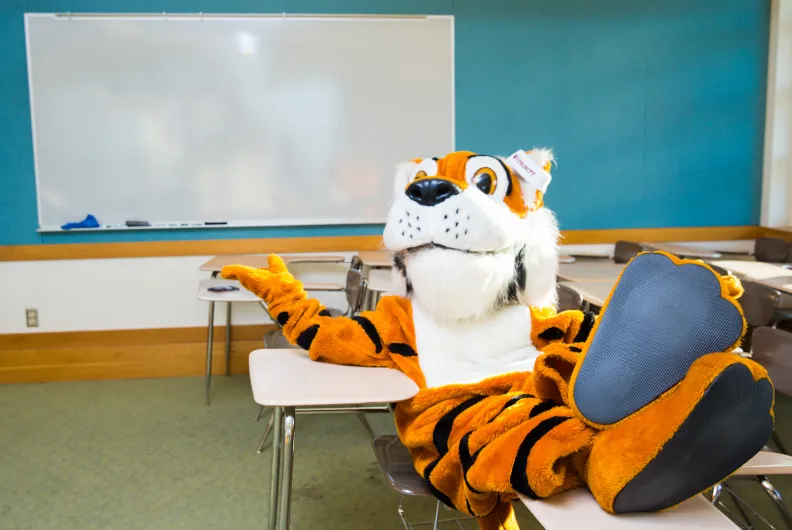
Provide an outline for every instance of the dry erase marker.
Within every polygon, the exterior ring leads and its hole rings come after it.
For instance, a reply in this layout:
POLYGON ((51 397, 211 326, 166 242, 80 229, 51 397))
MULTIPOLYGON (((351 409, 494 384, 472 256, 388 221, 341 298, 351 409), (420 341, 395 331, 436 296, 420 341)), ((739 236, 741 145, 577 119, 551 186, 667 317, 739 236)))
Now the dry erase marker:
POLYGON ((225 221, 208 221, 204 223, 204 224, 208 226, 225 225, 229 224, 225 221))

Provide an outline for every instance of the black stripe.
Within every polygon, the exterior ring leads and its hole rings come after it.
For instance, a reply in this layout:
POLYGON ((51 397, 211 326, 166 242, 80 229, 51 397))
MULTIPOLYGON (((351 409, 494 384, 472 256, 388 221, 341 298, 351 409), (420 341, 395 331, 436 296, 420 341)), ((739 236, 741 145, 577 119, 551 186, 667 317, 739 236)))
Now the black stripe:
POLYGON ((351 318, 360 325, 374 345, 376 353, 380 353, 382 350, 382 343, 380 337, 376 328, 372 322, 368 318, 361 316, 356 316, 351 318))
POLYGON ((580 353, 583 351, 578 347, 574 346, 570 346, 569 349, 571 351, 576 353, 580 353))
POLYGON ((529 398, 534 398, 534 396, 529 394, 521 394, 511 398, 506 402, 501 410, 489 421, 491 422, 497 418, 503 411, 512 406, 521 400, 529 398))
POLYGON ((277 322, 282 326, 286 324, 289 318, 289 316, 288 312, 282 312, 277 315, 277 322))
POLYGON ((323 309, 318 313, 320 317, 321 316, 331 317, 332 315, 328 309, 323 309))
POLYGON ((466 504, 467 512, 469 515, 476 516, 476 515, 471 506, 466 496, 466 504))
MULTIPOLYGON (((469 438, 472 431, 465 434, 460 441, 459 446, 460 460, 463 470, 463 476, 466 484, 469 490, 477 494, 481 493, 473 488, 468 481, 467 474, 470 469, 474 464, 479 454, 485 446, 482 446, 475 454, 471 455, 469 448, 469 438)), ((495 416, 489 420, 488 424, 493 421, 504 411, 515 404, 524 399, 534 398, 534 396, 527 394, 520 394, 509 399, 495 416)))
MULTIPOLYGON (((465 484, 472 493, 482 493, 473 488, 467 478, 468 473, 475 463, 479 455, 486 445, 482 446, 474 454, 470 455, 470 437, 472 431, 464 435, 459 442, 459 460, 462 465, 462 475, 465 480, 465 484)), ((490 424, 508 408, 524 399, 533 399, 532 394, 520 394, 509 399, 503 406, 497 414, 490 419, 490 424)), ((532 413, 538 407, 534 407, 531 411, 531 415, 532 413)))
POLYGON ((403 257, 398 254, 394 254, 393 259, 394 267, 399 271, 402 276, 406 279, 407 275, 406 266, 403 257))
POLYGON ((539 334, 539 338, 550 341, 563 339, 564 333, 560 328, 552 327, 545 330, 539 334))
POLYGON ((391 343, 388 347, 391 353, 394 353, 405 357, 417 355, 413 348, 407 344, 403 343, 391 343))
POLYGON ((413 287, 410 281, 407 276, 407 272, 403 257, 397 253, 393 258, 394 267, 398 270, 401 275, 405 280, 406 286, 406 293, 409 297, 413 292, 413 287))
POLYGON ((497 157, 494 157, 502 166, 506 173, 507 177, 508 185, 507 183, 506 197, 510 196, 513 190, 512 181, 513 174, 507 166, 503 160, 497 157))
POLYGON ((439 458, 431 463, 425 468, 423 476, 431 493, 433 494, 433 496, 451 508, 456 509, 449 497, 436 488, 433 484, 430 477, 431 473, 439 462, 439 458))
POLYGON ((317 324, 311 326, 302 332, 299 336, 296 341, 297 345, 308 351, 318 331, 320 326, 317 324))
POLYGON ((526 278, 525 255, 525 249, 524 247, 520 249, 517 255, 515 263, 515 269, 516 281, 521 292, 525 290, 527 278, 526 278))
POLYGON ((533 418, 538 415, 542 413, 557 407, 558 405, 553 402, 548 400, 540 403, 533 407, 533 408, 529 414, 529 418, 533 418))
POLYGON ((585 342, 587 339, 594 325, 595 321, 595 316, 593 312, 586 312, 580 328, 579 331, 573 341, 574 342, 585 342))
POLYGON ((435 426, 433 433, 433 442, 436 449, 439 453, 441 457, 448 452, 448 441, 454 421, 461 413, 483 400, 487 396, 476 396, 459 404, 441 418, 435 426))
POLYGON ((568 419, 568 417, 552 417, 541 422, 533 429, 530 431, 521 443, 516 456, 510 476, 510 480, 513 488, 518 492, 532 499, 537 499, 539 498, 529 485, 527 475, 527 459, 532 449, 537 442, 554 428, 568 419))
POLYGON ((507 293, 507 300, 510 302, 519 302, 518 293, 525 290, 526 282, 526 272, 524 260, 524 246, 517 254, 514 265, 515 269, 513 278, 509 285, 507 293))
POLYGON ((469 482, 467 476, 468 472, 476 462, 477 458, 484 446, 478 450, 475 454, 471 455, 469 447, 469 438, 472 432, 469 432, 464 435, 460 441, 459 446, 460 462, 463 469, 463 477, 466 485, 469 490, 474 493, 478 494, 482 493, 472 487, 469 482))

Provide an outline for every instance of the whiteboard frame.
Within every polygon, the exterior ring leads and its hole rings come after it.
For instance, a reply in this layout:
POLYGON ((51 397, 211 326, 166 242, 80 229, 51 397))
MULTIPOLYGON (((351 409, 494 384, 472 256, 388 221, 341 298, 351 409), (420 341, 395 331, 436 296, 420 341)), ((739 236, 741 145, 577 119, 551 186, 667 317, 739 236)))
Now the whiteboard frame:
POLYGON ((52 13, 24 12, 26 61, 28 81, 37 213, 38 233, 85 232, 105 231, 202 229, 307 226, 379 225, 386 223, 386 217, 380 222, 373 222, 369 219, 352 218, 315 220, 303 222, 299 221, 268 220, 252 221, 229 221, 224 225, 206 225, 202 222, 186 221, 158 223, 148 227, 104 226, 97 228, 73 229, 65 230, 57 226, 42 226, 38 155, 36 143, 35 116, 33 93, 33 76, 31 62, 29 20, 33 18, 60 18, 70 20, 74 18, 114 19, 121 18, 133 20, 160 18, 179 20, 196 20, 200 23, 205 19, 245 20, 263 18, 279 18, 297 21, 334 20, 345 21, 355 20, 432 19, 446 19, 450 22, 451 104, 450 136, 452 152, 456 150, 455 51, 455 15, 386 15, 346 14, 342 15, 326 14, 258 13, 245 14, 199 13, 85 13, 58 12, 52 13), (175 224, 186 224, 189 226, 170 226, 175 224))

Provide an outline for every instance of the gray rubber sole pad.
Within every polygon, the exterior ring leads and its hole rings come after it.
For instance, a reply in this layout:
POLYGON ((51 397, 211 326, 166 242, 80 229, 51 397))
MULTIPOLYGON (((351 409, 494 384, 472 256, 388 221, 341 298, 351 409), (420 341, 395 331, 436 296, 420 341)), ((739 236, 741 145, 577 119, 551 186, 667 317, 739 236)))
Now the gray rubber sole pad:
POLYGON ((676 265, 666 255, 649 253, 638 256, 625 269, 589 345, 573 389, 575 404, 582 415, 590 421, 603 425, 613 424, 636 412, 683 379, 692 363, 708 353, 724 351, 737 341, 742 331, 743 321, 738 309, 720 296, 720 284, 715 274, 703 266, 692 264, 676 265))
POLYGON ((697 494, 727 477, 759 451, 770 438, 774 424, 769 413, 773 398, 773 388, 766 378, 755 383, 748 368, 743 365, 732 365, 722 372, 710 386, 700 402, 660 452, 617 496, 614 502, 614 511, 618 513, 657 511, 673 506, 697 494))

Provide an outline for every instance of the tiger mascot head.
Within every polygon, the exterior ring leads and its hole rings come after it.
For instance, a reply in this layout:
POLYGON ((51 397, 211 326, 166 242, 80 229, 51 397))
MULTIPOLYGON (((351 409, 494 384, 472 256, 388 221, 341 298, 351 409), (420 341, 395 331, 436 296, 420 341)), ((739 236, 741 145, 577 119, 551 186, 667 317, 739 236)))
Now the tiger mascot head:
POLYGON ((557 248, 559 234, 555 217, 543 204, 543 195, 550 180, 549 173, 553 159, 552 152, 545 149, 519 151, 507 159, 464 151, 451 153, 441 158, 415 160, 398 166, 395 184, 395 197, 389 213, 384 233, 384 245, 394 253, 394 278, 398 294, 411 298, 425 311, 436 318, 448 320, 471 319, 486 315, 505 305, 519 303, 534 306, 552 306, 556 300, 557 248))

